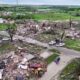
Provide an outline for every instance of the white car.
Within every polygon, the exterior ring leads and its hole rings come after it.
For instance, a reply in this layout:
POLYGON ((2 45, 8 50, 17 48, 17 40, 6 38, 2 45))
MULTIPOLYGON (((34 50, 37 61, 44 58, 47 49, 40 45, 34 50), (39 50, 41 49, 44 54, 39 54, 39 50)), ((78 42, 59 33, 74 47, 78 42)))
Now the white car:
POLYGON ((55 45, 57 43, 55 41, 51 41, 50 43, 49 41, 49 45, 55 45))
POLYGON ((56 44, 57 47, 61 47, 65 45, 66 44, 62 42, 58 44, 56 44))

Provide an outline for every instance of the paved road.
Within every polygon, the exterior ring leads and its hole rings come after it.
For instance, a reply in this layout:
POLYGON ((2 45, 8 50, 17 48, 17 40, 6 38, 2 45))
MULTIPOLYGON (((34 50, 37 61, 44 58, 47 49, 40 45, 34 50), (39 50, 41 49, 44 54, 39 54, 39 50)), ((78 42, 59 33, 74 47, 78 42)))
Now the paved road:
POLYGON ((68 55, 74 55, 76 57, 80 57, 80 52, 78 51, 77 51, 70 49, 62 47, 49 47, 49 49, 55 49, 61 52, 62 54, 70 56, 68 55))
POLYGON ((50 46, 46 43, 43 43, 34 39, 27 37, 26 37, 15 35, 14 37, 14 41, 15 39, 19 39, 26 43, 29 43, 38 45, 44 47, 48 47, 50 46))

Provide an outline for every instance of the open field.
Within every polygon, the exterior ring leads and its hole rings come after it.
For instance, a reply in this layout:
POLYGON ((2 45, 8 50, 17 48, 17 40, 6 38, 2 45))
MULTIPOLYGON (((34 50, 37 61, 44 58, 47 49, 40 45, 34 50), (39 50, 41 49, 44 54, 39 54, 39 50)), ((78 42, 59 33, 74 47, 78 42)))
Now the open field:
POLYGON ((34 18, 38 20, 63 20, 71 18, 70 17, 70 15, 65 13, 57 13, 51 12, 53 13, 47 12, 49 13, 44 13, 34 14, 34 18))
POLYGON ((39 13, 29 13, 25 12, 25 14, 22 13, 18 15, 15 15, 19 13, 12 12, 14 13, 10 16, 0 16, 0 17, 8 19, 8 18, 16 20, 19 19, 24 19, 22 20, 27 19, 41 20, 54 20, 52 21, 59 20, 64 20, 62 21, 67 20, 69 20, 71 16, 72 20, 80 20, 80 16, 70 15, 72 14, 61 12, 56 12, 58 13, 54 12, 50 12, 44 13, 45 12, 39 13))

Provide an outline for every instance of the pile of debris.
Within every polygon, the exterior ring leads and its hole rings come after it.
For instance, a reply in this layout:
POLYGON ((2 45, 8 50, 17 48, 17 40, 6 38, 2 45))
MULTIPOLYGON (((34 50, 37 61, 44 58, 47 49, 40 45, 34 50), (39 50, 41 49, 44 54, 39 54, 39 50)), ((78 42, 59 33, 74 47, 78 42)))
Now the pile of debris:
POLYGON ((31 76, 37 77, 41 77, 46 71, 47 67, 46 63, 43 58, 39 57, 37 57, 28 53, 27 53, 23 50, 18 50, 14 52, 13 52, 9 55, 8 55, 0 60, 0 79, 3 80, 1 79, 6 80, 30 80, 28 79, 32 77, 31 76))
POLYGON ((71 28, 65 31, 67 39, 68 38, 75 39, 76 38, 80 39, 80 30, 74 29, 76 28, 71 27, 71 28))
POLYGON ((57 23, 46 21, 42 21, 38 22, 31 20, 32 21, 27 21, 24 23, 23 24, 19 24, 19 27, 17 29, 18 34, 27 35, 31 34, 35 34, 47 31, 52 30, 58 29, 59 28, 57 24, 57 23))

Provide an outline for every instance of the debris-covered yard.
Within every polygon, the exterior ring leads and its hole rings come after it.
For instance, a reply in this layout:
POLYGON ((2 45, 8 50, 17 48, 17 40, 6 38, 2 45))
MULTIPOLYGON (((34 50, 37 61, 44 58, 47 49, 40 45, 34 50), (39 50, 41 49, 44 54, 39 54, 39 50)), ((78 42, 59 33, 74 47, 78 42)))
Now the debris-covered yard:
POLYGON ((46 71, 47 67, 46 61, 42 58, 38 57, 40 56, 35 56, 27 52, 23 49, 19 49, 16 51, 11 51, 10 53, 6 54, 0 58, 1 59, 0 62, 0 79, 7 80, 5 79, 9 80, 22 79, 23 80, 24 79, 28 80, 32 77, 37 78, 35 77, 39 78, 38 77, 43 75, 46 71))
MULTIPOLYGON (((50 22, 46 21, 38 22, 31 20, 25 20, 24 23, 18 24, 17 25, 17 29, 10 28, 9 27, 7 31, 3 29, 2 25, 0 29, 3 31, 0 31, 1 38, 0 41, 1 41, 0 46, 0 52, 2 56, 0 59, 0 79, 6 80, 27 80, 35 78, 37 78, 33 80, 39 79, 38 78, 43 76, 47 70, 47 66, 50 65, 55 59, 55 63, 57 59, 60 59, 60 52, 52 48, 56 47, 56 48, 60 47, 64 47, 64 46, 71 49, 80 50, 80 43, 79 39, 80 37, 79 33, 80 33, 77 29, 71 28, 65 29, 63 23, 57 22, 50 22), (5 37, 5 35, 8 39, 6 41, 5 37), (6 36, 7 34, 8 36, 8 37, 6 36), (6 35, 5 33, 6 31, 6 35), (75 32, 75 36, 74 34, 75 32), (72 33, 69 33, 70 32, 72 33), (2 34, 3 33, 5 34, 2 34)), ((6 27, 3 28, 6 29, 6 27)))
POLYGON ((36 35, 35 38, 36 40, 47 43, 55 39, 55 35, 51 34, 47 34, 41 33, 43 34, 36 35))

